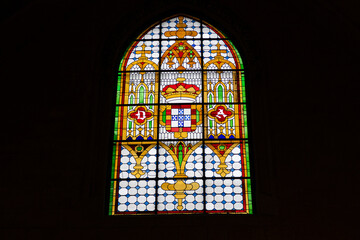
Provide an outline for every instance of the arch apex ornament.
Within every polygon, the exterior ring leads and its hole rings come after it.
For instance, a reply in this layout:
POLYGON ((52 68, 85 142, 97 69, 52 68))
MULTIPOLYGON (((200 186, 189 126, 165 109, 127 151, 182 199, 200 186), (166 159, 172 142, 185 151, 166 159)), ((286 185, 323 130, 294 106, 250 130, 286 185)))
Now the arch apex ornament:
POLYGON ((184 38, 186 36, 190 36, 194 37, 198 35, 198 32, 194 31, 187 31, 184 29, 188 26, 183 22, 184 17, 180 16, 179 17, 179 21, 176 25, 177 28, 179 28, 175 31, 167 31, 163 34, 167 37, 176 36, 178 38, 184 38))
POLYGON ((109 215, 140 214, 180 214, 184 213, 201 214, 252 214, 252 204, 248 133, 247 126, 247 113, 244 72, 241 58, 233 44, 219 31, 205 21, 182 15, 177 15, 164 20, 147 30, 131 45, 121 61, 118 73, 112 165, 111 169, 109 215))

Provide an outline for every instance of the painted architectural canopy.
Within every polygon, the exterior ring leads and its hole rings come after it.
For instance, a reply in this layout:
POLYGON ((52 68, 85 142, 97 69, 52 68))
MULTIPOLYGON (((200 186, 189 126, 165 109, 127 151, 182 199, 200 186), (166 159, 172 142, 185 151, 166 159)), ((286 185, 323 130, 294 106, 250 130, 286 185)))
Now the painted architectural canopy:
POLYGON ((243 64, 239 54, 231 42, 220 32, 204 21, 186 16, 179 15, 162 21, 148 29, 136 39, 125 54, 120 64, 118 75, 112 168, 111 174, 109 215, 131 214, 223 213, 252 213, 246 110, 246 102, 243 64))

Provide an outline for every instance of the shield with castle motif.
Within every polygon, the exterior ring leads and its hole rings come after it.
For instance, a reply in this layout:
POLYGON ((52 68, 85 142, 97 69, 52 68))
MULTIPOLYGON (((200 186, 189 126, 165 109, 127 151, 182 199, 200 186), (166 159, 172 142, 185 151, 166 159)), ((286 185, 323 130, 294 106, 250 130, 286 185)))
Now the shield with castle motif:
POLYGON ((167 106, 166 113, 166 130, 170 132, 190 132, 195 130, 196 128, 196 109, 194 105, 169 105, 171 106, 167 106))

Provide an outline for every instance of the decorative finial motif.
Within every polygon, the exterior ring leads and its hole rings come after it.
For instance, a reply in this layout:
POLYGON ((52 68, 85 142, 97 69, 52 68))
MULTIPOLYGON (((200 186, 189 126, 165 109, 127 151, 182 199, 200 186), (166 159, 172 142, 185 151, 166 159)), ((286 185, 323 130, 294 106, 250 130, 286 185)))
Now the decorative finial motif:
POLYGON ((183 200, 186 196, 187 195, 183 192, 192 190, 193 191, 199 189, 200 186, 199 183, 195 182, 189 183, 191 184, 187 184, 182 180, 184 179, 178 179, 175 184, 170 184, 166 182, 161 185, 161 188, 166 191, 175 191, 174 197, 178 200, 178 204, 177 208, 178 210, 182 210, 183 208, 183 200))
POLYGON ((142 47, 142 50, 134 52, 137 54, 141 54, 141 57, 140 55, 139 60, 146 60, 149 58, 144 55, 147 54, 151 54, 151 51, 149 50, 145 50, 146 45, 144 44, 140 47, 142 47))
POLYGON ((197 36, 198 33, 195 31, 186 31, 185 28, 187 27, 186 23, 183 22, 184 17, 180 16, 179 19, 179 23, 176 24, 176 27, 179 29, 175 31, 168 31, 163 34, 167 37, 176 36, 179 38, 184 38, 186 36, 190 36, 194 37, 197 36))
POLYGON ((138 51, 135 51, 135 54, 141 54, 141 55, 136 62, 136 64, 140 67, 141 71, 140 73, 142 77, 141 80, 141 82, 144 82, 143 75, 145 74, 144 70, 147 65, 149 64, 153 65, 154 63, 147 58, 145 54, 150 54, 153 52, 149 50, 145 50, 146 46, 144 42, 142 46, 142 50, 138 51))
POLYGON ((215 59, 220 59, 218 60, 222 59, 221 60, 225 58, 220 54, 223 53, 227 53, 227 51, 225 50, 221 50, 220 48, 221 44, 219 43, 217 43, 216 46, 217 46, 217 50, 211 50, 211 53, 217 53, 217 56, 216 54, 215 59))
POLYGON ((187 24, 184 21, 184 16, 178 17, 179 21, 176 25, 177 30, 173 31, 167 31, 163 34, 167 37, 177 37, 177 38, 174 44, 166 50, 162 57, 161 61, 162 63, 165 59, 169 60, 166 63, 170 69, 173 65, 178 64, 176 70, 182 71, 187 69, 187 66, 183 63, 186 63, 192 69, 197 62, 201 63, 201 58, 199 54, 192 45, 189 44, 184 38, 188 36, 194 37, 198 35, 198 31, 188 30, 190 31, 184 30, 187 28, 187 24), (185 61, 186 58, 189 61, 185 61))
POLYGON ((186 79, 184 78, 177 78, 177 81, 180 83, 184 82, 186 79))
MULTIPOLYGON (((217 48, 216 50, 211 50, 211 53, 216 53, 217 55, 215 56, 213 61, 215 65, 216 65, 218 69, 221 69, 222 66, 226 61, 222 55, 220 54, 223 53, 227 53, 227 50, 221 50, 220 48, 221 44, 219 43, 216 44, 217 48)), ((218 74, 219 72, 219 81, 221 81, 221 80, 220 77, 221 79, 220 73, 221 73, 219 70, 218 74)))

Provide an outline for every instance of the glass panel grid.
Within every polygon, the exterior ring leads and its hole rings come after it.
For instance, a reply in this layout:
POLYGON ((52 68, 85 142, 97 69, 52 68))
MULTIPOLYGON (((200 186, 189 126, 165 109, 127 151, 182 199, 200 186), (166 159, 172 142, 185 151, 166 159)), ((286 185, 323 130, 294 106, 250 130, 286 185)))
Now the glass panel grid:
POLYGON ((233 44, 209 24, 187 17, 179 16, 163 21, 143 33, 128 50, 120 65, 117 86, 113 155, 110 191, 109 215, 128 214, 165 214, 208 213, 239 213, 252 214, 252 206, 248 151, 244 72, 241 58, 233 44))

